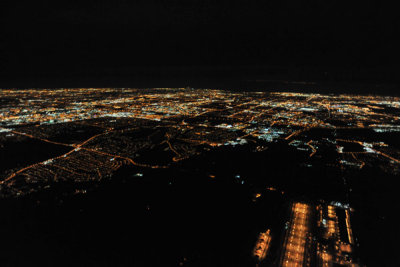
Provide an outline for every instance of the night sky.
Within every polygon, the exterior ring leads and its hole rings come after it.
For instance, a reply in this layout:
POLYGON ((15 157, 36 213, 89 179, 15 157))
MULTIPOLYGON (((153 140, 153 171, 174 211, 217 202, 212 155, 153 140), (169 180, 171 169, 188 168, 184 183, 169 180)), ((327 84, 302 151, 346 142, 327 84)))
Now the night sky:
POLYGON ((336 68, 354 71, 367 69, 383 81, 393 82, 397 76, 396 40, 399 33, 397 10, 379 1, 370 1, 358 4, 347 1, 323 1, 311 0, 304 3, 297 1, 179 0, 116 0, 112 1, 100 0, 93 1, 61 0, 15 1, 7 0, 0 3, 0 60, 0 73, 4 78, 17 77, 21 79, 39 74, 45 76, 88 74, 98 76, 107 73, 128 75, 139 68, 163 69, 175 66, 183 68, 191 66, 240 68, 244 66, 270 66, 287 69, 296 68, 336 68))

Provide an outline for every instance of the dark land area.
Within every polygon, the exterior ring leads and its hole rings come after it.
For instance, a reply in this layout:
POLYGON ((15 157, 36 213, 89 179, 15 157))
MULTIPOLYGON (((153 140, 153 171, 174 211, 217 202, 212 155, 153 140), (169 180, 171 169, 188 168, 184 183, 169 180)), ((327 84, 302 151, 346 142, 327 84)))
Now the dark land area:
POLYGON ((15 140, 5 142, 0 151, 0 160, 2 163, 0 166, 0 173, 2 173, 6 170, 13 169, 13 168, 22 167, 45 160, 52 157, 61 155, 65 153, 71 149, 65 148, 67 147, 47 143, 39 140, 35 140, 24 138, 15 138, 15 140))
MULTIPOLYGON (((271 250, 272 255, 277 254, 284 231, 283 226, 289 215, 286 211, 292 201, 305 201, 313 203, 323 196, 325 200, 346 198, 338 192, 344 192, 339 175, 325 169, 300 167, 300 159, 294 150, 285 150, 277 143, 264 152, 251 152, 251 147, 219 149, 183 162, 168 170, 152 170, 135 167, 122 167, 111 179, 98 183, 82 183, 80 187, 89 190, 87 194, 70 195, 65 193, 69 184, 53 184, 50 189, 18 199, 2 199, 1 204, 2 216, 1 221, 2 251, 0 259, 2 266, 105 266, 250 266, 254 264, 251 253, 257 233, 268 228, 272 229, 274 241, 271 250), (262 197, 253 202, 255 192, 263 192, 262 197), (262 191, 266 187, 276 187, 278 191, 262 191), (137 176, 138 171, 144 176, 137 176), (209 178, 210 173, 216 178, 209 178)), ((369 168, 360 174, 346 173, 345 177, 352 188, 350 203, 355 210, 353 229, 360 244, 358 254, 368 266, 395 266, 395 241, 396 225, 391 203, 395 203, 396 189, 388 183, 394 176, 375 178, 380 173, 369 168)), ((275 257, 271 257, 261 266, 275 266, 279 259, 275 257)))

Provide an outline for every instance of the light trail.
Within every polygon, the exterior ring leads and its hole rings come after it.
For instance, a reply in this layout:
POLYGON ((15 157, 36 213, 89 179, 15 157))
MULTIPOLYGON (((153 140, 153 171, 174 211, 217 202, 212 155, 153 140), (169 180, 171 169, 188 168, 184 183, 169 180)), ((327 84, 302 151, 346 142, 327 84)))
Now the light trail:
POLYGON ((350 214, 348 209, 345 210, 346 220, 346 225, 348 236, 349 241, 352 245, 354 244, 354 240, 351 226, 350 221, 350 214))
MULTIPOLYGON (((25 133, 16 131, 14 130, 12 130, 8 132, 10 132, 15 134, 25 136, 33 139, 37 139, 46 142, 58 145, 68 146, 72 146, 69 144, 57 142, 42 138, 34 136, 30 134, 25 133)), ((0 127, 0 129, 6 130, 5 129, 7 128, 4 128, 0 127)))
POLYGON ((312 147, 311 143, 313 142, 313 140, 309 140, 311 141, 307 142, 307 145, 312 149, 312 153, 308 156, 311 157, 317 152, 317 151, 313 145, 312 147))
POLYGON ((355 154, 354 152, 350 152, 352 156, 355 160, 361 164, 360 167, 361 170, 365 165, 365 162, 358 159, 355 154))
POLYGON ((284 138, 286 139, 284 140, 288 140, 294 136, 295 136, 301 133, 309 130, 309 128, 305 128, 300 130, 295 131, 288 136, 284 138))
POLYGON ((167 139, 165 140, 169 147, 172 152, 173 150, 173 154, 174 152, 178 157, 182 157, 182 155, 174 149, 172 145, 169 140, 170 140, 170 136, 167 132, 166 135, 167 139))

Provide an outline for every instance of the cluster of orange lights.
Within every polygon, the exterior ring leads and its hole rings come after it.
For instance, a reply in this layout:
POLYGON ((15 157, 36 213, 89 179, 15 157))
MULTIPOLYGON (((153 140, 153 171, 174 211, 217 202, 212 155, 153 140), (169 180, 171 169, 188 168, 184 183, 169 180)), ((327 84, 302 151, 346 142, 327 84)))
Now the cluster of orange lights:
POLYGON ((282 266, 287 267, 291 267, 302 266, 305 258, 306 242, 307 236, 309 232, 309 223, 311 210, 309 205, 302 203, 295 203, 292 207, 292 215, 290 227, 288 234, 285 241, 284 254, 282 260, 282 266))
POLYGON ((267 231, 260 233, 259 237, 254 249, 253 254, 259 261, 262 261, 266 256, 269 249, 270 244, 271 240, 270 229, 267 230, 267 231))

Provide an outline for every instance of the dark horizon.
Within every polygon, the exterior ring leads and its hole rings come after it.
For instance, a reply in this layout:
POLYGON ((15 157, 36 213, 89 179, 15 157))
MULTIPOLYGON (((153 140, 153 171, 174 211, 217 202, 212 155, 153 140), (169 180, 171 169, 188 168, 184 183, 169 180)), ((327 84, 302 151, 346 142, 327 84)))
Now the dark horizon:
MULTIPOLYGON (((361 6, 342 1, 331 3, 310 2, 306 4, 294 3, 281 4, 276 2, 260 1, 244 4, 240 1, 134 1, 81 1, 36 1, 2 2, 0 49, 0 87, 62 87, 109 86, 150 87, 158 84, 207 87, 233 86, 231 80, 243 87, 243 80, 277 80, 334 83, 392 84, 395 89, 385 90, 390 94, 395 93, 399 83, 396 39, 398 28, 395 11, 382 3, 365 3, 361 6)), ((368 89, 360 92, 369 93, 368 89)))
POLYGON ((101 72, 93 71, 69 73, 30 73, 9 75, 0 73, 0 88, 128 88, 178 88, 217 89, 238 91, 289 91, 309 93, 320 93, 324 94, 337 93, 371 95, 389 95, 398 96, 400 92, 399 87, 399 78, 396 74, 396 70, 390 69, 377 71, 376 68, 364 69, 344 69, 336 67, 297 67, 287 68, 279 66, 254 66, 152 66, 118 69, 111 69, 101 72))

